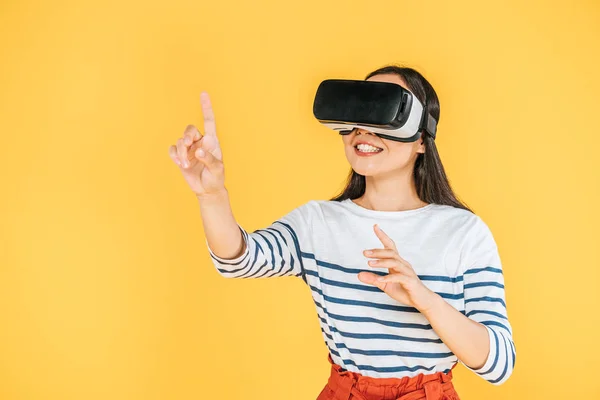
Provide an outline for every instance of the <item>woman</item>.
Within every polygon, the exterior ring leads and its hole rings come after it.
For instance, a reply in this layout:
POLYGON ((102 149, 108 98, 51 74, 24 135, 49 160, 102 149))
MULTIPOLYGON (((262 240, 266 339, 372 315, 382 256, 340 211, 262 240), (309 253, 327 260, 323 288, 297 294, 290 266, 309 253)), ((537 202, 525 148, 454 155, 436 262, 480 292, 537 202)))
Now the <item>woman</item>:
MULTIPOLYGON (((221 276, 235 278, 298 276, 310 287, 332 366, 329 380, 318 400, 433 399, 459 399, 451 383, 453 366, 459 361, 493 384, 501 384, 511 375, 515 361, 515 349, 506 309, 501 262, 493 236, 485 223, 457 199, 449 184, 432 137, 424 131, 416 141, 407 143, 383 139, 361 128, 342 136, 345 153, 352 169, 347 186, 341 195, 329 201, 311 201, 293 210, 267 228, 249 233, 237 224, 233 216, 224 182, 222 157, 208 95, 201 96, 205 121, 205 137, 191 125, 169 152, 199 201, 208 247, 213 261, 221 276)), ((370 73, 366 80, 395 83, 412 92, 427 107, 427 111, 439 121, 439 103, 435 91, 422 75, 413 69, 389 66, 370 73)))

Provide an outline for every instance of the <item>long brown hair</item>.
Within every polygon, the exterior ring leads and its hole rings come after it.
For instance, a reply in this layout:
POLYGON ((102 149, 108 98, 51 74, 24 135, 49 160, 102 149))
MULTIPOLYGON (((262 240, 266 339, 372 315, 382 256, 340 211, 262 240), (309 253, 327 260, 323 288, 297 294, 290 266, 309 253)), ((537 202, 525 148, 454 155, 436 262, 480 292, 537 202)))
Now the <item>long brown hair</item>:
MULTIPOLYGON (((433 137, 423 130, 422 135, 425 147, 425 153, 419 154, 415 162, 413 173, 418 196, 423 202, 452 206, 474 212, 457 197, 451 187, 443 166, 433 137)), ((435 91, 429 82, 418 72, 411 68, 393 65, 389 65, 371 72, 365 79, 382 74, 395 74, 401 77, 407 85, 409 90, 426 106, 426 111, 439 123, 440 111, 439 100, 435 91)), ((351 169, 346 186, 339 195, 330 200, 339 201, 358 198, 365 193, 366 185, 365 176, 359 174, 351 169)))

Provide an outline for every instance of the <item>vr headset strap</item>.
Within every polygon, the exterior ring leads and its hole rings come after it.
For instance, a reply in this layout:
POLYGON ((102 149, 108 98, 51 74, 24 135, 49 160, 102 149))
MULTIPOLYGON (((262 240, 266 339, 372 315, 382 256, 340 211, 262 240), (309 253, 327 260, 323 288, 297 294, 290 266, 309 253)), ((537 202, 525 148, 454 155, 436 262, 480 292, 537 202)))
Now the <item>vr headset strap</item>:
POLYGON ((423 107, 423 113, 419 128, 419 130, 424 130, 431 135, 434 140, 436 136, 437 125, 437 121, 427 112, 427 103, 425 103, 423 107))

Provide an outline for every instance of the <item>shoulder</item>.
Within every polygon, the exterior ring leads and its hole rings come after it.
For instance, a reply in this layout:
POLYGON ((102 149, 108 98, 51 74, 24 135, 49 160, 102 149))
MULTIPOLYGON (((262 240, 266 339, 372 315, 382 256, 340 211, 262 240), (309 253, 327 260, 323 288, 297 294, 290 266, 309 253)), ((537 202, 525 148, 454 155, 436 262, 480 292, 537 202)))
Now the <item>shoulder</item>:
POLYGON ((340 210, 339 202, 327 200, 310 200, 303 203, 291 211, 288 215, 294 215, 302 219, 309 224, 314 224, 315 221, 322 221, 329 218, 333 215, 339 214, 340 210))
POLYGON ((327 200, 309 200, 292 209, 284 218, 300 218, 307 222, 312 221, 316 218, 320 219, 326 214, 336 209, 337 205, 333 203, 338 203, 338 202, 327 200))
POLYGON ((321 215, 325 213, 338 212, 344 209, 345 207, 343 202, 331 200, 309 200, 295 209, 305 214, 317 214, 321 215))
POLYGON ((438 222, 452 226, 454 229, 464 231, 470 230, 474 227, 483 222, 479 216, 468 210, 447 205, 432 204, 432 217, 438 222))
POLYGON ((331 200, 309 200, 296 207, 283 218, 287 219, 292 218, 313 227, 327 225, 334 222, 344 220, 351 217, 347 203, 331 200))
POLYGON ((456 255, 462 272, 480 264, 492 265, 499 268, 501 264, 499 258, 498 247, 491 231, 486 222, 479 216, 467 210, 457 208, 450 206, 436 206, 438 217, 450 228, 447 232, 451 238, 451 244, 448 249, 449 252, 456 255))
POLYGON ((456 236, 459 243, 474 240, 481 240, 481 238, 493 239, 491 231, 486 222, 478 215, 468 210, 446 205, 435 205, 431 213, 437 222, 447 227, 449 231, 453 232, 456 236))

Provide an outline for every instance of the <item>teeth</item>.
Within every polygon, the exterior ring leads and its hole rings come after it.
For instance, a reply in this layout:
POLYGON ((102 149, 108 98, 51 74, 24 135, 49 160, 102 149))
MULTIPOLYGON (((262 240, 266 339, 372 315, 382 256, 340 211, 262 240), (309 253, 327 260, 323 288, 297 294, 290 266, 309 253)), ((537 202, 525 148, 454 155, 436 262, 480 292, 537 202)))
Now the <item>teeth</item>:
POLYGON ((378 152, 382 150, 376 147, 366 144, 360 144, 356 146, 359 151, 364 152, 378 152))

